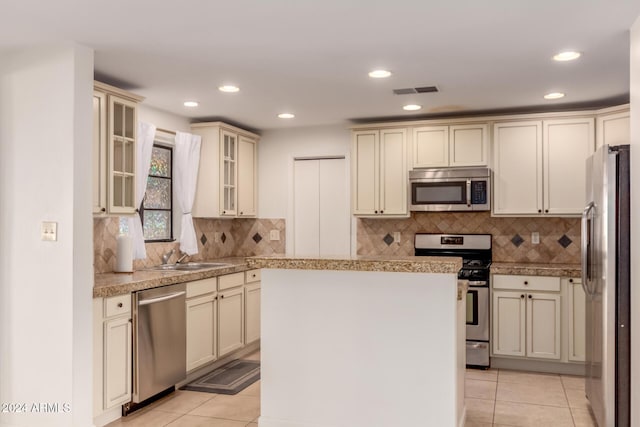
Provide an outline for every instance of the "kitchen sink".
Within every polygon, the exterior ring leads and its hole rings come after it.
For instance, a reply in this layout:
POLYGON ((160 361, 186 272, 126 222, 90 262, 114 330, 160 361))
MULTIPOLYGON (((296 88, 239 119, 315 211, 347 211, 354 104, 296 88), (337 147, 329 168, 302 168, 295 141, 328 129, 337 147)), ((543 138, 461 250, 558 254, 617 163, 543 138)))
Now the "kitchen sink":
POLYGON ((192 271, 204 269, 215 268, 219 268, 231 266, 232 264, 227 263, 207 262, 187 262, 189 263, 171 264, 164 264, 148 268, 148 270, 163 271, 192 271))

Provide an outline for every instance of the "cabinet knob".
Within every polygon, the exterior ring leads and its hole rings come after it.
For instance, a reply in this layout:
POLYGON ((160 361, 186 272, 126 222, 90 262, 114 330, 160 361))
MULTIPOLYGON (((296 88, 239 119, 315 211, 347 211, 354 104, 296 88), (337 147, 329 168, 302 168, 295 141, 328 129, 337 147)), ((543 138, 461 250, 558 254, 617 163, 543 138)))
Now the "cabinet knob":
POLYGON ((106 212, 106 208, 105 207, 101 208, 100 212, 101 211, 102 212, 106 212))
POLYGON ((225 214, 226 212, 227 211, 223 210, 222 213, 225 214))
POLYGON ((218 300, 218 299, 217 295, 215 298, 214 296, 214 300, 218 300))
POLYGON ((528 285, 528 281, 524 281, 524 285, 528 285))
POLYGON ((575 281, 573 279, 569 279, 569 282, 572 283, 575 281))
POLYGON ((382 210, 380 212, 382 215, 384 211, 382 210))
POLYGON ((123 307, 123 303, 121 302, 117 304, 118 308, 122 308, 123 307))
POLYGON ((220 298, 223 299, 224 297, 224 295, 220 295, 220 298))
POLYGON ((523 299, 524 299, 525 295, 523 294, 521 294, 520 298, 523 299))
POLYGON ((243 212, 241 210, 240 215, 243 215, 243 212))
POLYGON ((545 213, 548 213, 550 211, 547 209, 545 209, 545 213))
POLYGON ((374 213, 377 214, 378 212, 379 211, 375 210, 374 213))
POLYGON ((540 209, 538 209, 538 213, 541 213, 543 211, 540 209))
POLYGON ((255 278, 256 276, 255 272, 253 275, 252 273, 252 278, 255 278))
POLYGON ((528 297, 530 299, 532 299, 532 295, 529 294, 528 297))

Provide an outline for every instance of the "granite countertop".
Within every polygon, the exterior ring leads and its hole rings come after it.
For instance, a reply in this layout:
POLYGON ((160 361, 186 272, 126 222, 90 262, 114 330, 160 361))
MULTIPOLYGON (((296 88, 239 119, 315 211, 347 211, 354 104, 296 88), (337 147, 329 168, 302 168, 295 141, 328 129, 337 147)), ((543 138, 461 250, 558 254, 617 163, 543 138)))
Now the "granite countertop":
POLYGON ((321 258, 276 256, 262 257, 257 256, 246 259, 250 268, 292 269, 311 270, 371 271, 390 272, 406 272, 458 274, 462 266, 462 259, 458 257, 390 256, 325 257, 321 258))
POLYGON ((247 265, 246 258, 242 257, 216 259, 215 262, 222 262, 230 264, 229 266, 205 269, 193 271, 169 271, 139 270, 132 273, 110 273, 96 274, 94 280, 93 297, 108 297, 161 286, 196 280, 204 279, 237 272, 242 272, 250 269, 247 265))
POLYGON ((575 264, 523 263, 514 263, 492 262, 490 269, 490 273, 495 274, 522 275, 541 276, 564 277, 568 278, 579 277, 581 276, 581 264, 575 264))

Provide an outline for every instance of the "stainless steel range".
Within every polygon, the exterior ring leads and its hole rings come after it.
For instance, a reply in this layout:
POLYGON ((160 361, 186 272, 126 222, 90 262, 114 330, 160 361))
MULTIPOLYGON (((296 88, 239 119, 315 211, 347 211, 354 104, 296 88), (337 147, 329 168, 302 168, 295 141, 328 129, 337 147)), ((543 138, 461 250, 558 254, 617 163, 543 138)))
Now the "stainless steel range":
POLYGON ((469 280, 466 305, 466 359, 468 367, 487 369, 490 365, 489 351, 490 347, 489 339, 490 335, 489 326, 489 268, 492 260, 491 247, 491 234, 458 235, 417 233, 415 237, 415 256, 455 256, 463 258, 463 266, 458 275, 458 280, 469 280))

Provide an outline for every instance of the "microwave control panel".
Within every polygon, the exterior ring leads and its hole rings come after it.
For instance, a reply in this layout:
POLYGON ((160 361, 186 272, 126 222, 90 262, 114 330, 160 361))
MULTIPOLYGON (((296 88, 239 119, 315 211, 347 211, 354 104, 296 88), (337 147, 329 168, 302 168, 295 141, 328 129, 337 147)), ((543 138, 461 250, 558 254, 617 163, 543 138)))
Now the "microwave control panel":
POLYGON ((471 204, 487 204, 487 181, 471 181, 471 204))

